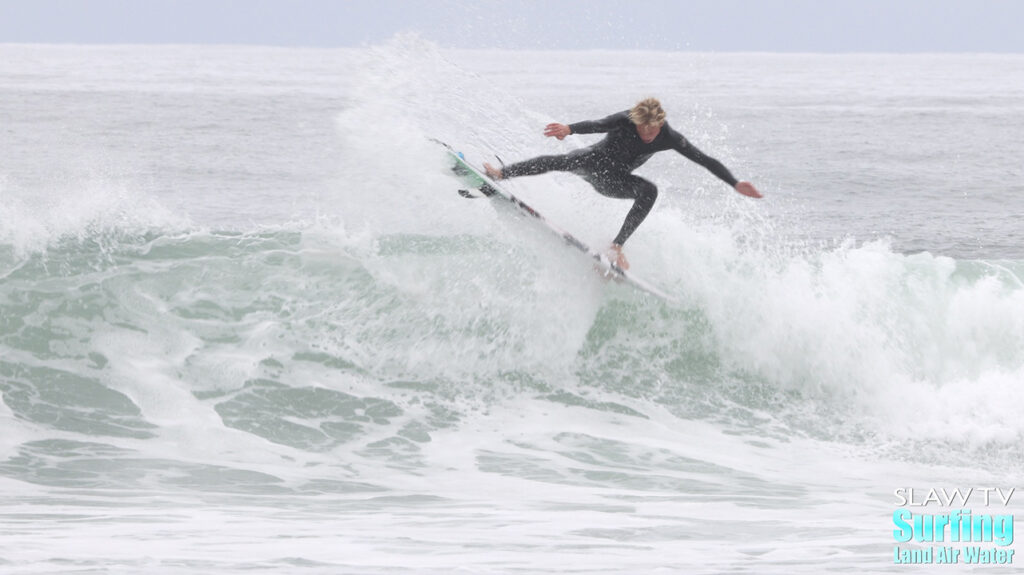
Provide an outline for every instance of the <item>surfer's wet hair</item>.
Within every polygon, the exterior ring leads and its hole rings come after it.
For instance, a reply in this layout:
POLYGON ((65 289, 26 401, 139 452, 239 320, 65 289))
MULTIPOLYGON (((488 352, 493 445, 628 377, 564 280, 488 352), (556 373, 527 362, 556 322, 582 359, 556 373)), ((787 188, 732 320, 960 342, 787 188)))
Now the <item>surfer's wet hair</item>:
POLYGON ((632 122, 637 125, 660 125, 664 123, 666 115, 659 100, 655 98, 646 98, 634 105, 629 112, 629 117, 632 122))

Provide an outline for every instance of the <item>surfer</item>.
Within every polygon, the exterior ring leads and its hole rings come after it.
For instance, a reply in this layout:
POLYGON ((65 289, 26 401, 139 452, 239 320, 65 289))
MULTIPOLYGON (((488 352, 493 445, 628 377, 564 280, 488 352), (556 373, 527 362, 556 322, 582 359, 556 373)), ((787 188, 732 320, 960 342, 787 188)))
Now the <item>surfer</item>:
POLYGON ((754 198, 763 197, 750 182, 738 181, 722 163, 700 151, 678 132, 671 128, 665 120, 666 114, 657 98, 648 98, 639 102, 629 110, 614 114, 600 120, 569 124, 551 123, 546 126, 543 135, 561 140, 572 134, 608 133, 606 137, 596 144, 561 155, 542 156, 498 168, 484 163, 487 175, 495 180, 546 173, 550 171, 565 171, 577 174, 594 187, 597 192, 607 197, 635 200, 610 248, 609 258, 624 270, 629 268, 628 262, 622 252, 622 246, 647 216, 654 204, 658 194, 657 188, 652 182, 631 173, 649 159, 654 153, 672 149, 707 169, 741 194, 754 198))

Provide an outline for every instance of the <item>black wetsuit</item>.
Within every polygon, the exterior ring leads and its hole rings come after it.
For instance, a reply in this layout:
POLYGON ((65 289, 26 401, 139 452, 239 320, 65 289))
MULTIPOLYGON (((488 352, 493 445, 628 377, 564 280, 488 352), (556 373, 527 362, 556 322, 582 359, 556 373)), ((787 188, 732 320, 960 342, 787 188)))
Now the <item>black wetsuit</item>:
POLYGON ((503 167, 503 178, 540 174, 550 171, 567 171, 579 175, 604 196, 635 201, 613 243, 620 245, 624 243, 648 215, 656 200, 659 191, 653 183, 631 173, 657 152, 673 149, 689 159, 701 165, 734 188, 738 180, 716 159, 704 154, 690 143, 678 132, 665 123, 656 138, 649 144, 643 142, 627 110, 596 121, 585 121, 569 125, 572 134, 608 133, 606 137, 596 144, 563 155, 538 157, 503 167))

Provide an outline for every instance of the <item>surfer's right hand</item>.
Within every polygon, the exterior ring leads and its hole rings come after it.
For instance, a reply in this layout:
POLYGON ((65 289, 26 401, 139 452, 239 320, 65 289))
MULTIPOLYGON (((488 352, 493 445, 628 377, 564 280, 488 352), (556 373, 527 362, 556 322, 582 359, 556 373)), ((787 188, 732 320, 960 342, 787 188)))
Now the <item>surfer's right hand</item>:
POLYGON ((545 128, 544 135, 548 137, 555 137, 560 140, 564 139, 566 136, 571 134, 571 130, 568 125, 557 123, 550 123, 545 128))

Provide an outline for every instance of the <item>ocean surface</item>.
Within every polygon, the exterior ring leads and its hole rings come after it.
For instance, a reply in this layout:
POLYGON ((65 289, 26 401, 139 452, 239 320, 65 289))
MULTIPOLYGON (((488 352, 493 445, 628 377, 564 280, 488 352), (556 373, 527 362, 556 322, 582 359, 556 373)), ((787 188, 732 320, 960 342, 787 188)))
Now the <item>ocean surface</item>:
MULTIPOLYGON (((481 573, 898 573, 917 570, 894 562, 895 488, 1020 487, 1024 460, 1024 55, 865 55, 450 51, 407 35, 381 45, 344 50, 187 46, 0 46, 0 573, 481 573), (676 130, 764 192, 764 200, 744 198, 677 153, 660 153, 638 171, 662 191, 651 216, 626 245, 633 272, 679 298, 671 304, 599 278, 586 260, 504 205, 459 197, 434 137, 460 148, 475 163, 563 152, 596 142, 597 136, 544 139, 543 124, 601 118, 648 96, 660 97, 676 130)), ((509 181, 508 189, 587 242, 603 247, 614 236, 630 204, 599 196, 573 174, 552 174, 509 181)), ((1014 565, 976 567, 986 573, 1016 572, 1014 565)), ((998 512, 1021 514, 1015 498, 998 512)))

